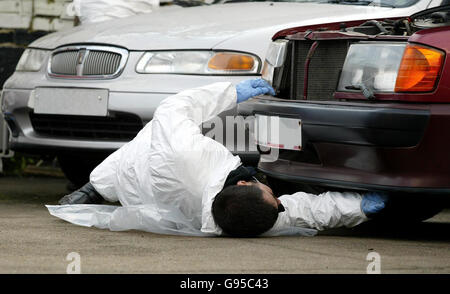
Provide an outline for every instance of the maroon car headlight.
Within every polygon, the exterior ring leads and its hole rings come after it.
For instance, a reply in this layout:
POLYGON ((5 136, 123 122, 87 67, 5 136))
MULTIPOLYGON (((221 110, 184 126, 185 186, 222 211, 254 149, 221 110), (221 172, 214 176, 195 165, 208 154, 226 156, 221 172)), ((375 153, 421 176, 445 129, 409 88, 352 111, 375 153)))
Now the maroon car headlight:
POLYGON ((351 45, 348 51, 338 86, 338 91, 344 92, 365 89, 371 89, 374 93, 393 92, 425 92, 433 90, 438 79, 444 58, 444 53, 436 49, 416 44, 404 43, 366 42, 362 42, 351 45))
POLYGON ((383 43, 368 43, 362 43, 352 44, 349 49, 344 64, 340 80, 338 86, 338 91, 344 91, 359 90, 363 87, 370 88, 376 92, 394 92, 396 81, 404 51, 407 43, 399 43, 395 44, 383 43))
POLYGON ((262 78, 266 80, 270 84, 276 88, 273 80, 274 74, 276 69, 282 67, 284 63, 286 55, 286 49, 288 41, 280 39, 275 41, 270 44, 266 57, 262 71, 262 78))

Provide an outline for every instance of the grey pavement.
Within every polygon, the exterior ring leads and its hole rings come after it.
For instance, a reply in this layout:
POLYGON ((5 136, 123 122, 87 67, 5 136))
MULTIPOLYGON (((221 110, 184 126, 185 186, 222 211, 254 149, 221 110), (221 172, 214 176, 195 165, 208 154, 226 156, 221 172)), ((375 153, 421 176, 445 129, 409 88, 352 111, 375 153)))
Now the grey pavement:
POLYGON ((67 181, 61 178, 39 177, 0 177, 0 273, 65 273, 69 263, 66 258, 70 252, 77 252, 80 256, 81 273, 230 273, 234 274, 245 273, 352 273, 365 274, 370 261, 366 260, 369 253, 376 252, 380 257, 380 268, 382 273, 450 273, 450 209, 445 210, 433 218, 420 224, 393 231, 383 230, 368 224, 352 229, 337 229, 321 233, 314 237, 280 237, 239 239, 215 237, 209 238, 168 236, 136 231, 118 232, 76 226, 49 215, 43 204, 55 204, 60 197, 65 194, 67 181))

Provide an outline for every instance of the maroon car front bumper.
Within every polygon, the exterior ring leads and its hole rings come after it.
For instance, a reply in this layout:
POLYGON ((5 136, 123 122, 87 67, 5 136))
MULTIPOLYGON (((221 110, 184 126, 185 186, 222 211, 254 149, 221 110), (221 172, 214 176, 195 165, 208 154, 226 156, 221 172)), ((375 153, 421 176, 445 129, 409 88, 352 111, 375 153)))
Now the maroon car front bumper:
POLYGON ((450 194, 450 137, 448 133, 450 129, 450 104, 361 103, 283 100, 263 97, 240 105, 240 113, 245 115, 260 114, 302 118, 302 133, 303 151, 280 150, 278 160, 271 162, 260 161, 258 168, 272 177, 294 182, 308 183, 330 187, 361 190, 377 190, 434 194, 450 194))

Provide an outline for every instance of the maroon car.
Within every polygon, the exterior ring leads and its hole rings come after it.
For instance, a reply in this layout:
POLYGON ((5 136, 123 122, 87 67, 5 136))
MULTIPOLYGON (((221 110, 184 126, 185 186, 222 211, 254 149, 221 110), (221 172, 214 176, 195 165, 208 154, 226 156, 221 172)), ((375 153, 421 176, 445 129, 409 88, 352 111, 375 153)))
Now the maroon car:
POLYGON ((261 96, 240 105, 240 114, 256 116, 255 132, 261 153, 259 168, 272 178, 304 185, 310 189, 317 191, 324 189, 332 190, 385 191, 405 202, 415 203, 414 209, 408 210, 411 218, 425 219, 439 211, 450 192, 450 59, 450 4, 424 11, 407 18, 393 19, 364 20, 347 23, 333 23, 310 27, 303 27, 284 30, 275 35, 264 66, 263 77, 271 82, 277 93, 276 97, 261 96), (269 129, 270 122, 275 116, 278 120, 279 132, 276 139, 269 129))

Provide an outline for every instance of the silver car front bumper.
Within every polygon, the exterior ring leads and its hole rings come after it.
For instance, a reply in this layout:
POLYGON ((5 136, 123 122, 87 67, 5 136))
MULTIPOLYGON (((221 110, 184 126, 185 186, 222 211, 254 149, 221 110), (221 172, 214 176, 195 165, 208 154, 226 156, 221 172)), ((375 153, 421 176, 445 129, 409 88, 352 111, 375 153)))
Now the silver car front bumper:
MULTIPOLYGON (((38 133, 33 127, 30 115, 34 111, 32 100, 34 90, 20 89, 5 89, 2 94, 2 109, 12 132, 10 139, 10 148, 14 150, 19 150, 34 153, 54 153, 59 151, 70 150, 102 151, 111 152, 119 148, 127 142, 122 140, 115 140, 76 138, 67 138, 38 133)), ((113 113, 126 113, 139 117, 143 126, 151 120, 154 112, 161 101, 171 94, 151 93, 121 92, 109 92, 108 112, 113 113)), ((226 134, 220 136, 224 142, 219 142, 226 146, 230 151, 243 157, 250 158, 256 158, 258 154, 256 147, 250 134, 252 124, 248 124, 241 126, 246 130, 239 130, 239 125, 237 132, 245 131, 245 141, 237 139, 236 133, 232 144, 227 144, 230 137, 226 134)), ((225 123, 228 118, 233 118, 236 114, 236 109, 232 109, 221 114, 219 118, 223 122, 223 132, 229 131, 230 127, 225 123)), ((214 119, 212 124, 208 122, 202 130, 205 134, 214 126, 214 119)), ((69 115, 66 119, 70 119, 69 115)))
MULTIPOLYGON (((10 144, 12 149, 52 149, 59 148, 82 149, 89 149, 114 150, 119 148, 127 142, 108 140, 95 140, 76 138, 77 139, 46 136, 39 134, 34 130, 31 122, 30 115, 33 111, 32 105, 30 105, 30 97, 32 97, 33 90, 8 89, 2 93, 3 107, 3 113, 13 121, 9 123, 13 134, 10 139, 10 144)), ((108 111, 115 112, 131 113, 139 116, 144 124, 151 120, 153 112, 162 100, 167 97, 167 94, 133 93, 117 92, 109 92, 108 111)))

